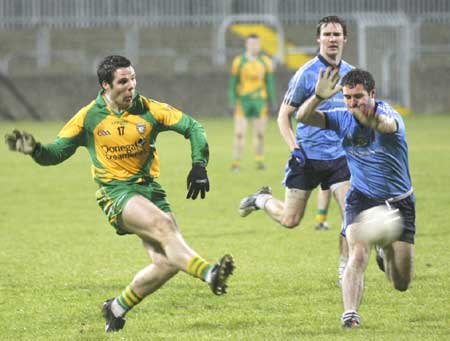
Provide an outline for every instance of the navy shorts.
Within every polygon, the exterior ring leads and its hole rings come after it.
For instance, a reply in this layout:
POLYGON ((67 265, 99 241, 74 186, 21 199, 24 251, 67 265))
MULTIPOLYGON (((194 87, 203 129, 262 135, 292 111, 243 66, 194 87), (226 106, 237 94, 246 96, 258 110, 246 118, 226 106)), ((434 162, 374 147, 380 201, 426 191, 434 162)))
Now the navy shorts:
POLYGON ((286 170, 284 183, 286 187, 309 191, 320 185, 323 190, 329 189, 331 185, 350 180, 350 174, 345 156, 332 160, 320 160, 306 159, 306 163, 302 168, 295 159, 291 158, 288 163, 286 170))
MULTIPOLYGON (((352 224, 359 213, 372 207, 386 204, 385 200, 377 200, 369 198, 359 191, 353 188, 348 191, 346 200, 344 228, 342 229, 341 233, 345 238, 345 234, 347 226, 352 224)), ((399 209, 404 224, 402 233, 398 240, 413 244, 414 244, 416 227, 415 222, 415 197, 413 193, 411 195, 401 200, 394 202, 389 202, 389 206, 393 208, 399 209)))

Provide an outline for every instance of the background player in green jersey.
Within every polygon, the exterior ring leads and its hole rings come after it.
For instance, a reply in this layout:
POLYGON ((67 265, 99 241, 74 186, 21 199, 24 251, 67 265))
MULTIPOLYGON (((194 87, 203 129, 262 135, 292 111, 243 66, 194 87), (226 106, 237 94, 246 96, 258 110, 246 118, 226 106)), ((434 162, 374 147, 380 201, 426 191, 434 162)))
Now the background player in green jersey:
POLYGON ((247 37, 246 42, 246 52, 235 57, 232 63, 228 94, 230 105, 234 113, 235 128, 234 135, 233 155, 232 170, 236 171, 240 170, 240 163, 245 143, 245 136, 247 128, 247 120, 252 118, 253 124, 254 145, 256 165, 258 169, 264 169, 264 137, 269 108, 269 103, 273 108, 275 105, 275 94, 272 62, 270 58, 261 53, 260 40, 257 35, 253 34, 247 37))
POLYGON ((118 297, 103 302, 103 313, 106 320, 105 331, 110 332, 122 329, 125 322, 124 315, 144 298, 159 289, 180 270, 207 282, 216 295, 225 294, 227 286, 226 281, 233 271, 234 261, 230 255, 224 255, 217 264, 210 264, 189 247, 183 238, 177 225, 163 189, 155 180, 159 173, 158 156, 154 145, 159 132, 173 130, 190 140, 193 164, 187 180, 188 190, 187 198, 196 199, 199 193, 202 199, 210 188, 206 170, 209 154, 204 128, 194 119, 169 105, 148 99, 136 93, 136 75, 130 61, 123 56, 108 56, 100 63, 97 72, 101 89, 96 99, 80 110, 64 127, 53 142, 46 144, 37 143, 31 134, 15 130, 4 137, 10 149, 29 155, 40 165, 54 165, 62 162, 74 154, 79 145, 87 148, 91 158, 93 177, 100 187, 96 194, 98 203, 105 213, 118 234, 135 234, 142 239, 144 247, 153 262, 137 273, 131 282, 118 297))

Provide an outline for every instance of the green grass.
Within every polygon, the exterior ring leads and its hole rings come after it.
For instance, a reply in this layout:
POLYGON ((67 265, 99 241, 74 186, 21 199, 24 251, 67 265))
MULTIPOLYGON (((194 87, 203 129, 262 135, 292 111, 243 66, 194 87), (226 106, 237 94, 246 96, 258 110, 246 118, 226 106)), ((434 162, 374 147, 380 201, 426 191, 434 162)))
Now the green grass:
MULTIPOLYGON (((315 232, 314 227, 315 198, 312 199, 301 227, 291 230, 282 229, 260 211, 244 219, 237 215, 239 199, 266 184, 271 185, 276 196, 282 197, 285 191, 280 184, 288 151, 278 132, 274 120, 269 123, 267 138, 267 171, 254 171, 253 158, 249 142, 242 171, 236 174, 229 171, 231 151, 232 129, 231 119, 201 119, 207 130, 211 148, 209 171, 211 190, 206 200, 187 201, 184 181, 190 168, 189 145, 181 136, 168 132, 158 138, 163 172, 160 181, 166 191, 187 242, 204 257, 212 261, 229 251, 236 257, 237 269, 230 282, 229 294, 220 298, 212 295, 205 284, 181 273, 155 294, 147 298, 129 314, 126 329, 115 335, 104 335, 100 306, 105 299, 118 295, 137 271, 150 262, 135 236, 117 237, 93 198, 96 187, 90 176, 88 153, 82 149, 68 161, 56 167, 41 167, 27 157, 0 148, 0 186, 1 190, 0 221, 0 340, 126 339, 219 340, 227 339, 256 340, 343 339, 403 340, 446 339, 450 332, 450 266, 448 211, 450 204, 449 190, 450 148, 450 115, 406 117, 410 154, 410 165, 417 201, 417 222, 415 276, 409 291, 402 293, 394 291, 376 266, 373 255, 366 273, 366 290, 360 310, 363 326, 358 330, 342 330, 339 323, 342 308, 340 291, 336 285, 338 258, 337 248, 339 219, 335 203, 331 205, 330 222, 334 229, 326 232, 315 232)), ((2 123, 0 135, 14 127, 29 130, 41 141, 50 141, 60 129, 61 123, 2 123)))

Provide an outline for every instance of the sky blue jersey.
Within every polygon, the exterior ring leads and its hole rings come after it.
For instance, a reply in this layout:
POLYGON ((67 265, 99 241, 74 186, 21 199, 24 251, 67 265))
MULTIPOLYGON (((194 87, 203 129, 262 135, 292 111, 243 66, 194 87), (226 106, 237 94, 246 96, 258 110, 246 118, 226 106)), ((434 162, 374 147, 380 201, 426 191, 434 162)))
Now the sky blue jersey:
MULTIPOLYGON (((297 143, 301 145, 309 159, 322 160, 333 160, 345 155, 344 151, 341 144, 341 140, 334 131, 321 129, 298 122, 296 130, 296 135, 297 143)), ((288 105, 298 108, 309 98, 315 93, 315 88, 318 78, 320 68, 325 69, 330 65, 320 54, 299 69, 291 79, 283 102, 288 105)), ((327 111, 347 108, 341 91, 336 94, 336 95, 327 100, 323 101, 317 109, 321 111, 327 111)), ((354 67, 342 60, 339 66, 339 73, 341 78, 354 67)))
POLYGON ((408 164, 408 149, 405 132, 405 125, 400 115, 388 103, 381 101, 376 101, 376 110, 378 114, 391 116, 395 119, 398 128, 395 133, 383 134, 372 129, 361 126, 351 113, 346 110, 336 110, 325 113, 326 128, 334 130, 343 140, 343 146, 346 153, 347 161, 351 174, 351 187, 355 188, 370 198, 384 200, 402 195, 410 191, 412 187, 408 164))

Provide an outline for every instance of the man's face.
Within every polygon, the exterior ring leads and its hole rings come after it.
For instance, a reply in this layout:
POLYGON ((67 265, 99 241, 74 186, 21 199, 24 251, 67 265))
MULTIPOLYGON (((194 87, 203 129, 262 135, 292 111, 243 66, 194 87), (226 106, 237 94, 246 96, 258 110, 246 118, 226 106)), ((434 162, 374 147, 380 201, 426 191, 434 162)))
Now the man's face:
POLYGON ((338 23, 326 23, 321 26, 320 35, 317 39, 318 44, 319 42, 320 53, 321 55, 330 57, 330 58, 334 59, 338 56, 342 55, 344 45, 346 42, 346 38, 344 37, 343 30, 342 26, 338 23))
POLYGON ((103 84, 106 94, 111 101, 121 110, 125 110, 131 106, 133 97, 134 97, 136 86, 136 77, 134 68, 132 66, 116 69, 113 80, 111 85, 105 82, 103 84))
POLYGON ((260 40, 257 38, 248 38, 246 42, 246 52, 252 56, 256 56, 259 54, 260 50, 260 40))
POLYGON ((359 108, 364 112, 362 113, 367 113, 370 108, 374 106, 375 90, 371 90, 369 94, 364 88, 362 84, 357 84, 355 87, 351 88, 345 85, 342 90, 345 102, 349 111, 352 112, 354 108, 359 108))

